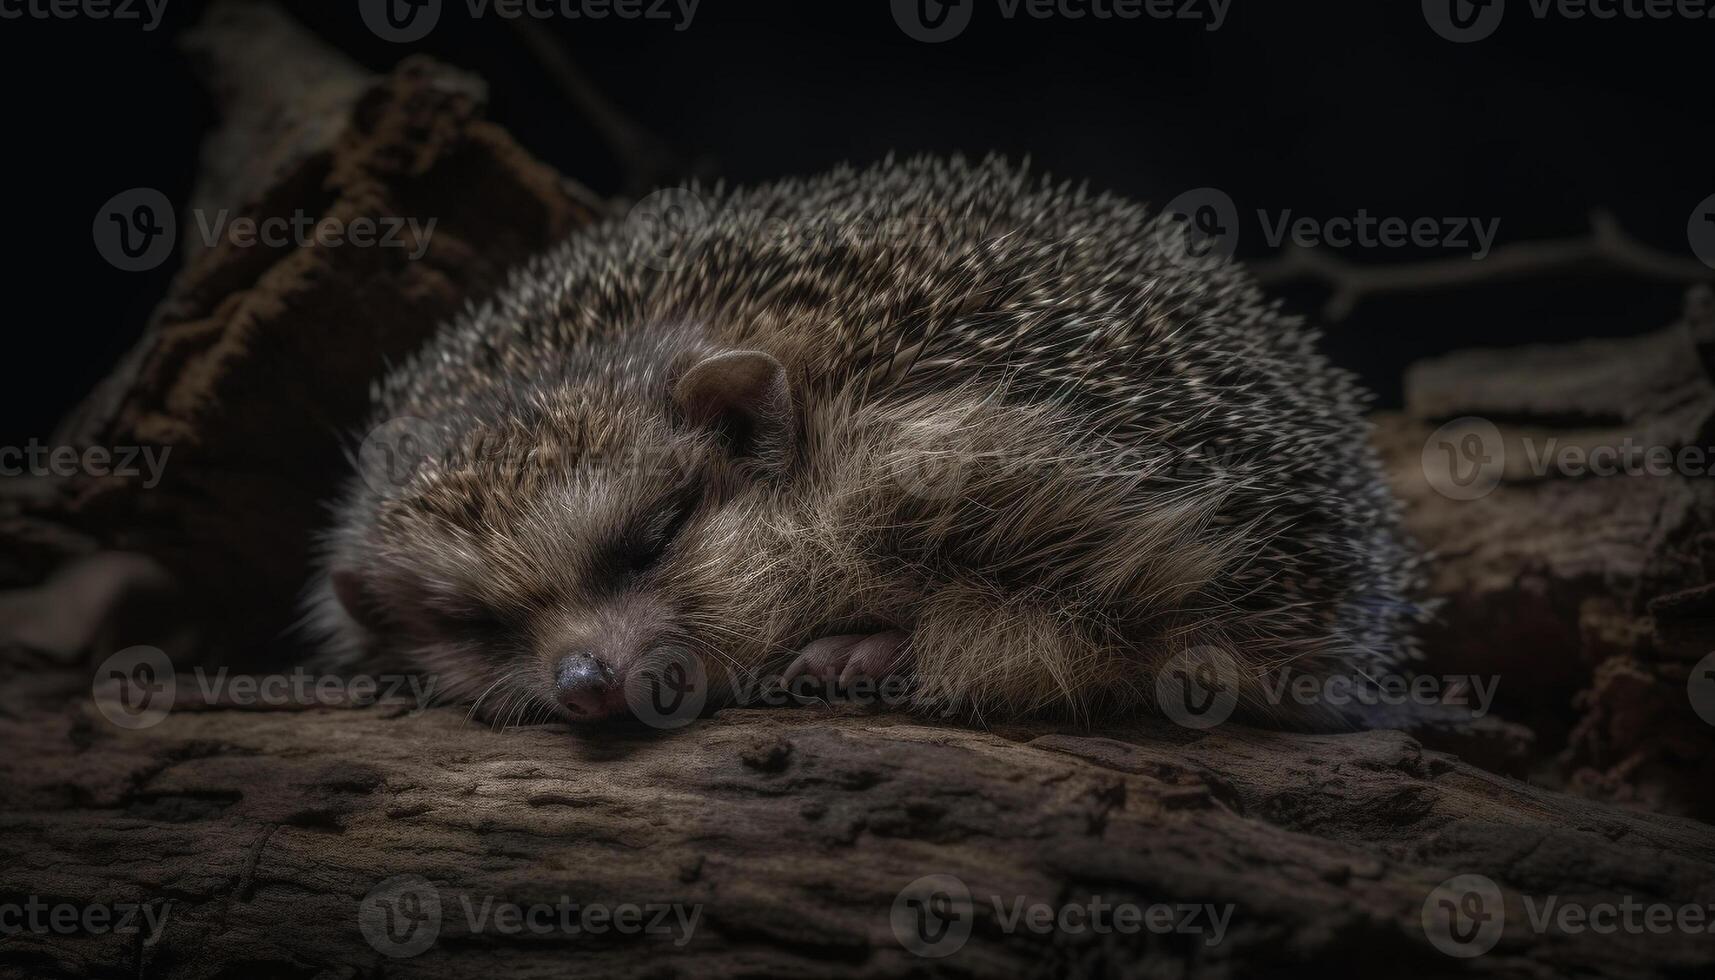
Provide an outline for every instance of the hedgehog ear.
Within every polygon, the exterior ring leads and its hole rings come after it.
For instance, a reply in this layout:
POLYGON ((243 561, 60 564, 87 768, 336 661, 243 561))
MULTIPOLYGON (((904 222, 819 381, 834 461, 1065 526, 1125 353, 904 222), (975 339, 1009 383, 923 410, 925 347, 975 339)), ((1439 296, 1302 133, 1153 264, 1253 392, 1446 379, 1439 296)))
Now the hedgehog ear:
POLYGON ((750 456, 773 462, 783 458, 789 442, 792 424, 792 404, 784 367, 775 357, 758 350, 737 350, 708 356, 691 367, 679 380, 674 390, 674 400, 690 423, 714 429, 737 455, 750 456))

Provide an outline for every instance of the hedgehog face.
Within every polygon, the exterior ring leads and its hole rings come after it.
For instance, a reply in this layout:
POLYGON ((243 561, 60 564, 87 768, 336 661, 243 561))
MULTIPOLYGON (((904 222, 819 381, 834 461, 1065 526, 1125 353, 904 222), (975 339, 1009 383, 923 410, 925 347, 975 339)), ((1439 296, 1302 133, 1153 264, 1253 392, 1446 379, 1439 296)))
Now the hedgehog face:
POLYGON ((573 386, 541 398, 532 424, 472 432, 462 445, 416 475, 397 495, 378 501, 372 540, 339 549, 330 578, 331 592, 371 645, 392 650, 434 676, 439 691, 470 700, 502 722, 555 716, 581 722, 626 714, 626 683, 667 655, 714 656, 742 614, 716 605, 733 590, 719 586, 747 544, 733 529, 758 523, 734 515, 749 510, 788 454, 791 406, 783 368, 772 356, 752 350, 702 356, 653 399, 573 386), (726 636, 714 635, 709 623, 726 623, 726 636))

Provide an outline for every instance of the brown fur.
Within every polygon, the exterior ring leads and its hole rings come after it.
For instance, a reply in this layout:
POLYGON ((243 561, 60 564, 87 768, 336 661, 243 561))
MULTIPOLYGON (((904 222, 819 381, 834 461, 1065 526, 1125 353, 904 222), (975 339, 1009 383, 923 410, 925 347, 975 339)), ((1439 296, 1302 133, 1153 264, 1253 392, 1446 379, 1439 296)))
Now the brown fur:
POLYGON ((1409 657, 1413 561, 1364 438, 1359 389, 1310 350, 1314 334, 1264 300, 1236 267, 1188 272, 1162 253, 1163 227, 1136 205, 1030 179, 1005 166, 918 161, 734 194, 707 191, 712 213, 693 230, 689 263, 657 272, 642 259, 645 230, 624 221, 578 238, 521 272, 510 291, 459 321, 379 388, 377 418, 420 417, 440 434, 440 448, 397 493, 351 484, 313 608, 335 646, 355 655, 389 651, 440 675, 443 690, 488 704, 501 719, 552 715, 552 663, 569 649, 594 650, 622 671, 664 644, 695 650, 717 684, 777 669, 819 635, 894 627, 909 632, 915 707, 989 720, 1045 712, 1091 719, 1153 707, 1156 670, 1177 651, 1210 644, 1230 655, 1247 709, 1268 713, 1256 679, 1265 668, 1288 662, 1311 671, 1409 657), (784 366, 784 398, 731 429, 700 401, 751 383, 748 374, 687 386, 694 367, 732 351, 763 351, 784 366), (610 560, 636 528, 666 521, 684 492, 694 508, 653 565, 627 576, 610 560), (763 234, 761 227, 808 228, 832 215, 903 221, 910 232, 858 237, 763 234))

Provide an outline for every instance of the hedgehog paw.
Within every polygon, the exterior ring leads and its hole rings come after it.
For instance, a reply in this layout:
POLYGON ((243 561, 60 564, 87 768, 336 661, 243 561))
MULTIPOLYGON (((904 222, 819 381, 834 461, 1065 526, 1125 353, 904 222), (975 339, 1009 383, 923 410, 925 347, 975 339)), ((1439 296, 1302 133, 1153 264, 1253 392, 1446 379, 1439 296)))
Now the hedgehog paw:
POLYGON ((782 677, 782 686, 789 688, 798 677, 809 676, 825 683, 846 687, 859 680, 877 681, 898 673, 908 662, 908 634, 900 630, 889 630, 871 634, 846 634, 823 637, 808 644, 788 667, 782 677))

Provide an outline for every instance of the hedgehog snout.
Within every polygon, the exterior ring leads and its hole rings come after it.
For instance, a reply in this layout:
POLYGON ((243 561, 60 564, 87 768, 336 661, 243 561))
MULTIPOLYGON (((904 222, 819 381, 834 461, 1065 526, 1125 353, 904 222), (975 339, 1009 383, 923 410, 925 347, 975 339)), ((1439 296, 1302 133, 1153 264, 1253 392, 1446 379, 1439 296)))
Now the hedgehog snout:
POLYGON ((607 662, 588 652, 575 652, 564 657, 556 667, 554 681, 557 700, 579 721, 589 721, 610 717, 624 710, 623 690, 616 678, 614 670, 607 662))

